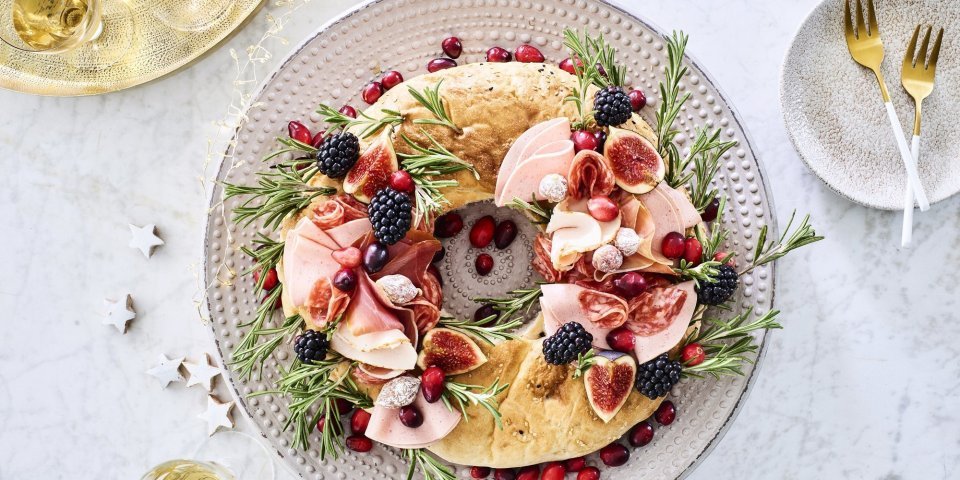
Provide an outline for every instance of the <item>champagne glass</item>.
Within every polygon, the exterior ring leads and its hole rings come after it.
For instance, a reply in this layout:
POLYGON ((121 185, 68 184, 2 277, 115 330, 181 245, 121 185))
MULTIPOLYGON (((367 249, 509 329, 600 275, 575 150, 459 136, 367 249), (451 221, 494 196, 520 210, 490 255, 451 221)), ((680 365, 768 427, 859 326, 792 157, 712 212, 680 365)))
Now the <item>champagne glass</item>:
POLYGON ((171 28, 182 31, 191 32, 206 30, 226 17, 233 7, 235 0, 154 0, 151 13, 160 21, 171 28))
POLYGON ((252 436, 238 431, 222 431, 205 440, 190 456, 196 460, 177 459, 165 462, 155 467, 145 474, 141 480, 275 480, 275 473, 272 457, 263 445, 252 436))

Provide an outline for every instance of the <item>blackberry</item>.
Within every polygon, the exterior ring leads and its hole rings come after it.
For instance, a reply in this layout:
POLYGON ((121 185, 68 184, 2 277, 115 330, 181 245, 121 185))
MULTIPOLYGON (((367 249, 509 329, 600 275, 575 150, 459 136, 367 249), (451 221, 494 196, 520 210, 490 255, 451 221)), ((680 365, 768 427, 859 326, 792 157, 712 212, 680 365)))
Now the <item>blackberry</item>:
POLYGON ((651 399, 655 399, 666 395, 669 391, 679 380, 682 367, 681 363, 675 360, 671 361, 666 353, 665 353, 639 366, 637 371, 635 387, 643 395, 651 399))
POLYGON ((563 325, 551 336, 545 339, 543 343, 543 354, 546 362, 555 365, 565 365, 577 359, 578 355, 585 353, 590 350, 593 337, 590 333, 586 331, 580 323, 574 322, 568 322, 563 325))
POLYGON ((295 338, 294 351, 301 362, 306 363, 318 362, 324 360, 326 356, 329 344, 326 334, 315 330, 306 330, 295 338))
POLYGON ((715 278, 716 282, 713 283, 701 282, 697 290, 698 298, 698 302, 702 304, 714 306, 722 304, 728 300, 733 294, 737 288, 738 284, 738 276, 735 270, 729 265, 721 265, 718 269, 719 271, 715 278))
POLYGON ((358 160, 359 156, 359 140, 354 134, 346 132, 342 132, 330 136, 324 139, 317 151, 317 165, 320 172, 331 178, 341 178, 345 176, 358 160))
POLYGON ((609 86, 597 92, 594 102, 594 117, 598 125, 603 126, 615 126, 620 125, 626 122, 631 118, 632 112, 632 106, 629 96, 621 87, 615 86, 609 86))
POLYGON ((388 245, 395 244, 403 238, 411 226, 412 208, 411 197, 407 194, 388 187, 377 192, 372 199, 368 207, 368 215, 373 227, 374 236, 381 242, 388 245))

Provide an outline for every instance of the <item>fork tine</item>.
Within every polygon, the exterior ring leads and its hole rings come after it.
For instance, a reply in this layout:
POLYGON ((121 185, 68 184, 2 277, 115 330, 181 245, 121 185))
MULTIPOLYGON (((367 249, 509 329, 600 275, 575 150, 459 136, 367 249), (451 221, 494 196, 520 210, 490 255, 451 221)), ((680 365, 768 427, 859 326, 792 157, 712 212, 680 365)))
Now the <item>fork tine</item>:
POLYGON ((907 48, 907 52, 904 58, 903 63, 903 69, 913 68, 916 62, 916 48, 920 30, 922 25, 918 25, 916 28, 907 48))
POLYGON ((867 0, 867 5, 869 21, 869 35, 871 36, 879 34, 879 25, 876 16, 874 7, 873 0, 867 0))
POLYGON ((867 35, 865 26, 864 21, 862 5, 862 0, 856 0, 856 26, 857 38, 859 39, 863 38, 867 35))
POLYGON ((919 67, 925 67, 928 54, 928 50, 932 27, 928 27, 927 29, 916 58, 915 65, 919 67))
POLYGON ((934 74, 936 68, 941 46, 942 42, 942 38, 944 30, 941 28, 938 33, 933 49, 928 62, 928 67, 934 74))
POLYGON ((845 32, 848 37, 854 35, 854 30, 851 18, 850 0, 845 0, 844 7, 844 18, 845 32))

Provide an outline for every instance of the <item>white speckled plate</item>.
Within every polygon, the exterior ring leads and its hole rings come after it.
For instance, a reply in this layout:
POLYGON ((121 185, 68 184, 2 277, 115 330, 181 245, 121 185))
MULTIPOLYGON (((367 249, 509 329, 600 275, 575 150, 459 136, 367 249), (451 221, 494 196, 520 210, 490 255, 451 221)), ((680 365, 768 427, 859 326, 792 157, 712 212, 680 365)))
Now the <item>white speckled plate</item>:
MULTIPOLYGON (((906 173, 894 140, 875 78, 871 72, 855 63, 849 54, 843 34, 842 0, 826 0, 814 9, 801 26, 785 58, 781 81, 782 110, 788 131, 797 150, 810 169, 839 194, 869 207, 893 210, 902 210, 906 173)), ((955 121, 960 104, 960 43, 956 27, 960 22, 960 3, 953 0, 877 0, 875 4, 886 55, 882 70, 909 142, 913 128, 914 108, 912 100, 900 85, 900 67, 909 41, 918 23, 933 22, 946 30, 938 68, 935 91, 923 104, 923 128, 919 172, 931 203, 942 200, 960 191, 960 122, 955 121)))
MULTIPOLYGON (((628 81, 653 96, 666 58, 662 31, 616 7, 596 0, 383 0, 368 2, 332 21, 302 43, 264 84, 238 131, 217 178, 234 183, 251 183, 261 157, 276 147, 274 137, 284 134, 288 119, 321 120, 313 111, 317 103, 362 105, 358 91, 381 70, 398 69, 408 78, 423 73, 426 62, 440 53, 439 42, 452 33, 462 38, 465 49, 460 62, 477 62, 492 44, 512 48, 527 41, 539 47, 551 63, 567 57, 561 45, 564 26, 601 32, 620 51, 620 59, 628 68, 628 81)), ((653 443, 633 451, 629 464, 603 473, 605 479, 671 479, 684 476, 711 450, 733 420, 757 370, 749 364, 742 378, 684 381, 671 391, 679 412, 675 424, 658 428, 653 443)), ((730 198, 725 224, 731 232, 729 249, 748 256, 761 225, 776 226, 762 170, 739 119, 716 86, 694 60, 686 58, 691 71, 682 86, 693 95, 677 122, 683 149, 696 127, 721 127, 723 138, 739 140, 740 146, 727 154, 715 182, 730 198)), ((280 367, 292 359, 290 346, 284 346, 266 363, 263 380, 240 381, 232 370, 227 377, 244 412, 249 415, 289 468, 308 479, 400 478, 407 468, 394 450, 378 446, 368 454, 349 454, 337 460, 319 461, 317 449, 292 450, 290 432, 281 431, 287 412, 285 398, 270 396, 246 399, 249 393, 271 388, 280 367)), ((210 316, 220 354, 226 359, 245 330, 238 326, 251 319, 260 300, 252 292, 252 278, 233 278, 230 274, 250 267, 250 260, 238 250, 255 236, 257 228, 240 228, 225 220, 235 201, 220 205, 221 191, 215 191, 207 230, 205 268, 210 316)), ((448 310, 467 315, 476 307, 467 300, 478 295, 501 294, 512 288, 530 286, 529 230, 523 227, 516 243, 505 251, 493 251, 499 269, 479 282, 469 274, 473 268, 456 268, 463 262, 465 235, 446 243, 449 254, 442 266, 448 310)), ((762 267, 743 277, 734 310, 753 307, 760 313, 773 307, 775 276, 773 267, 762 267)), ((492 207, 488 202, 466 207, 468 219, 492 207)), ((643 113, 652 121, 656 102, 643 113)), ((458 467, 460 478, 468 477, 468 468, 458 467)), ((597 458, 589 457, 589 463, 602 467, 597 458)), ((693 38, 690 46, 695 51, 699 40, 693 38)))

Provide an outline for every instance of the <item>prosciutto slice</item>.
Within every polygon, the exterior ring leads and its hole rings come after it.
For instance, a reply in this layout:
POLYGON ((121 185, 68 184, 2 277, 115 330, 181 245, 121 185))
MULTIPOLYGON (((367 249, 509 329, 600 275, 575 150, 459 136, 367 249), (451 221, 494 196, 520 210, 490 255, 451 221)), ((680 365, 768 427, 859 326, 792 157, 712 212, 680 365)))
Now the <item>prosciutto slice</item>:
POLYGON ((391 379, 401 375, 406 371, 402 370, 396 370, 372 366, 364 363, 360 363, 351 372, 354 378, 360 382, 369 385, 381 385, 387 382, 391 379))
POLYGON ((443 402, 427 403, 422 394, 418 392, 413 404, 421 413, 424 419, 423 424, 416 428, 408 428, 399 420, 398 408, 390 408, 377 405, 373 409, 365 434, 369 439, 397 448, 411 449, 427 447, 447 436, 457 425, 461 419, 461 412, 457 409, 448 409, 443 402))
POLYGON ((360 336, 365 334, 390 330, 404 331, 404 325, 387 305, 382 301, 379 293, 368 276, 363 272, 359 272, 357 279, 357 285, 352 295, 352 299, 344 314, 340 329, 346 329, 354 336, 360 336))
POLYGON ((693 280, 679 284, 653 288, 629 301, 629 315, 625 326, 636 334, 635 352, 639 363, 644 363, 671 349, 681 341, 693 317, 697 298, 693 280))
POLYGON ((596 195, 611 195, 616 185, 616 179, 604 156, 592 150, 583 150, 578 152, 571 163, 567 177, 569 195, 574 199, 589 198, 596 195))
POLYGON ((390 259, 383 269, 371 276, 375 280, 387 275, 399 274, 410 278, 413 284, 419 288, 423 289, 424 277, 434 256, 441 248, 441 243, 428 233, 413 230, 402 240, 388 248, 390 259))

